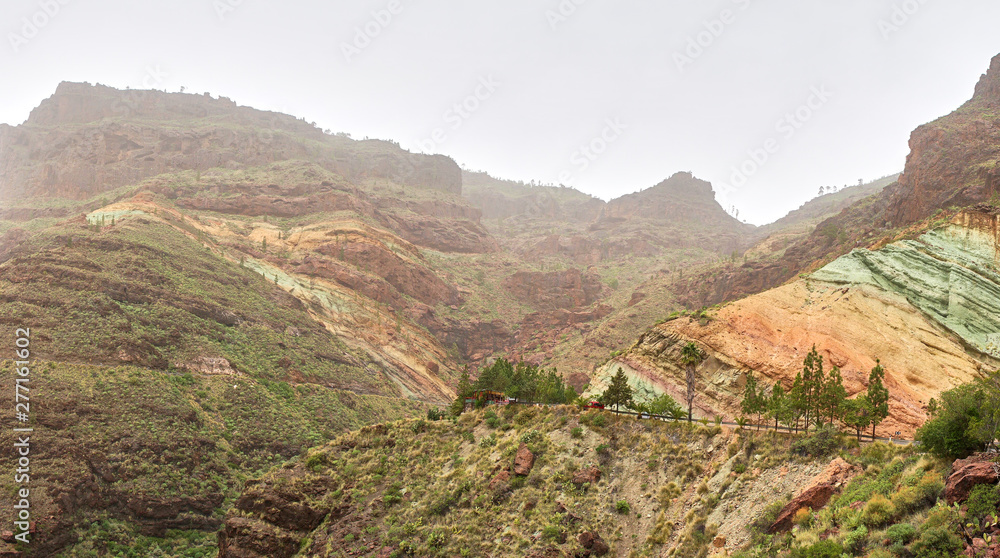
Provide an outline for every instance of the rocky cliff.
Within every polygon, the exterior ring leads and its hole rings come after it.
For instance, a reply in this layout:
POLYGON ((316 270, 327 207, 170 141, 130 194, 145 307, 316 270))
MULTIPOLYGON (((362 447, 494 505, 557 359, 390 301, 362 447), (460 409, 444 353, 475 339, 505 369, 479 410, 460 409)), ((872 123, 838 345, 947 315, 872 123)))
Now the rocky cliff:
POLYGON ((243 107, 225 98, 153 91, 122 91, 99 85, 62 83, 53 96, 36 108, 21 127, 0 126, 0 200, 12 202, 38 196, 83 199, 160 174, 182 170, 206 171, 213 168, 248 168, 291 159, 310 160, 351 180, 381 178, 414 187, 437 189, 458 194, 461 190, 461 170, 447 157, 410 154, 387 142, 371 141, 358 142, 329 134, 290 116, 243 107))
MULTIPOLYGON (((804 271, 811 271, 858 247, 871 246, 933 216, 940 211, 1000 199, 1000 118, 998 94, 1000 79, 1000 54, 976 86, 973 98, 954 112, 916 129, 910 137, 910 151, 904 171, 896 184, 889 185, 877 195, 859 200, 839 213, 820 222, 811 234, 788 245, 777 260, 759 264, 752 263, 739 270, 727 273, 706 292, 682 298, 687 306, 711 305, 740 298, 783 283, 804 271)), ((708 274, 695 279, 695 284, 701 284, 708 274)))

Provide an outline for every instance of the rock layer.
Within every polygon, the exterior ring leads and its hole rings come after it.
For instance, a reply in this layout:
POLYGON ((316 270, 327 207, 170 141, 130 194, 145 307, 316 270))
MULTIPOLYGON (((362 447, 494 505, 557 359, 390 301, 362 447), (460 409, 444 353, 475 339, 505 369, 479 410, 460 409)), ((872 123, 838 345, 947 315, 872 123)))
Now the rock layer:
POLYGON ((877 430, 885 434, 900 431, 908 437, 925 421, 928 400, 999 365, 990 342, 1000 330, 1000 278, 996 271, 998 238, 993 233, 996 216, 986 210, 971 210, 956 217, 954 222, 911 241, 896 243, 877 251, 857 251, 838 260, 811 276, 725 306, 706 322, 683 318, 662 324, 643 335, 629 351, 605 365, 591 389, 597 393, 620 366, 638 389, 654 394, 667 392, 680 402, 684 393, 684 373, 679 350, 692 339, 710 355, 699 369, 700 382, 695 415, 739 417, 739 403, 746 373, 753 371, 769 385, 780 381, 787 390, 810 348, 815 344, 828 366, 840 366, 849 397, 866 389, 868 375, 878 357, 887 371, 886 384, 890 391, 890 416, 877 430))

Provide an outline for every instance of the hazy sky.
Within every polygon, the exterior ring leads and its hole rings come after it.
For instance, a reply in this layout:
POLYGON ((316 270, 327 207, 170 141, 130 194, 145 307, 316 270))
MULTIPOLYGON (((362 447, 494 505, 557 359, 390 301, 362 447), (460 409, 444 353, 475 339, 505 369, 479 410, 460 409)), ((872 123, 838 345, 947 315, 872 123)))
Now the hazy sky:
POLYGON ((722 204, 739 208, 741 217, 758 224, 774 220, 814 196, 821 185, 854 183, 902 170, 911 129, 953 110, 970 97, 976 82, 1000 49, 1000 3, 995 0, 507 0, 493 2, 448 0, 269 1, 265 0, 4 0, 0 5, 0 77, 0 122, 17 124, 64 79, 134 88, 179 89, 227 96, 241 104, 289 113, 354 136, 393 139, 410 149, 448 154, 465 167, 508 178, 567 184, 606 199, 654 185, 677 171, 690 171, 713 184, 722 204))

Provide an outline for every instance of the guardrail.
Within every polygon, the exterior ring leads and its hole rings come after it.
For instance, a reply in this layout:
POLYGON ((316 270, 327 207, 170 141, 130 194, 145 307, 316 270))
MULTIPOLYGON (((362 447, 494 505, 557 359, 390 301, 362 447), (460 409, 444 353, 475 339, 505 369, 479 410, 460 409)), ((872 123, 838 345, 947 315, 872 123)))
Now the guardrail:
MULTIPOLYGON (((806 432, 788 427, 776 426, 769 424, 746 423, 742 425, 735 422, 722 421, 717 423, 713 420, 708 420, 709 425, 716 424, 756 430, 764 429, 793 434, 806 432)), ((862 433, 859 440, 869 442, 882 441, 899 445, 919 444, 919 442, 899 437, 880 437, 862 433)), ((650 420, 659 420, 665 422, 687 422, 687 417, 676 417, 646 413, 650 420)), ((597 409, 621 415, 640 416, 639 412, 627 410, 617 410, 605 407, 604 409, 597 409)), ((521 401, 510 401, 509 404, 529 406, 553 406, 550 404, 538 403, 521 401)), ((838 429, 841 433, 857 437, 857 433, 852 431, 838 429)), ((702 423, 702 419, 692 418, 692 422, 702 423)))

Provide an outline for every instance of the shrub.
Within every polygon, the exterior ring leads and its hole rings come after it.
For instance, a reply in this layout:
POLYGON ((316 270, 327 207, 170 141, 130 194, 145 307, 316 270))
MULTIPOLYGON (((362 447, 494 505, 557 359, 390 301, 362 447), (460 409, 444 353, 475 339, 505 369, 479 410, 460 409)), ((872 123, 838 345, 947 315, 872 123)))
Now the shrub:
POLYGON ((831 540, 824 540, 816 543, 810 546, 793 549, 791 556, 793 558, 840 558, 844 551, 844 547, 831 540))
POLYGON ((307 457, 305 463, 306 467, 314 472, 320 471, 326 463, 326 454, 322 453, 313 453, 307 457))
POLYGON ((863 510, 861 516, 861 521, 864 525, 871 526, 879 526, 887 524, 893 517, 896 513, 896 508, 890 500, 880 494, 876 494, 868 501, 863 510))
POLYGON ((482 438, 479 444, 481 448, 486 448, 495 446, 497 442, 497 437, 495 433, 491 433, 490 436, 482 438))
POLYGON ((531 422, 535 419, 536 415, 536 411, 532 408, 528 408, 519 413, 514 418, 514 423, 519 426, 522 426, 531 422))
POLYGON ((572 438, 574 438, 579 439, 583 437, 583 428, 581 427, 575 427, 571 430, 571 434, 572 438))
POLYGON ((530 444, 540 439, 541 435, 537 430, 531 430, 521 434, 520 438, 520 442, 527 444, 530 444))
POLYGON ((979 484, 973 488, 969 495, 967 502, 969 517, 981 518, 986 516, 991 513, 996 513, 998 503, 1000 503, 1000 496, 995 485, 989 484, 979 484))
POLYGON ((904 487, 892 496, 891 501, 899 513, 902 515, 908 514, 918 510, 924 502, 924 500, 919 490, 914 487, 904 487))
POLYGON ((839 434, 836 429, 829 427, 823 427, 808 436, 793 443, 791 448, 792 452, 804 456, 819 457, 823 457, 836 451, 840 447, 839 434))
POLYGON ((813 515, 811 509, 806 507, 800 509, 793 515, 793 523, 803 529, 809 528, 813 522, 813 515))
POLYGON ((543 539, 553 541, 557 541, 563 538, 563 535, 561 531, 558 527, 553 525, 550 525, 543 528, 541 532, 543 539))
POLYGON ((441 529, 436 529, 430 533, 427 538, 427 545, 433 548, 437 548, 441 547, 445 545, 448 537, 447 532, 441 529))
POLYGON ((935 503, 944 488, 944 483, 939 473, 931 472, 926 472, 917 485, 917 488, 926 503, 930 505, 935 503))
POLYGON ((616 509, 617 513, 622 514, 626 514, 630 513, 630 506, 627 501, 621 500, 616 503, 616 509))
POLYGON ((487 425, 491 428, 495 429, 500 426, 500 420, 494 411, 491 409, 486 412, 484 416, 485 421, 487 425))
POLYGON ((964 549, 964 545, 960 539, 947 528, 942 526, 926 529, 917 541, 913 543, 911 549, 915 558, 951 558, 960 554, 964 549))
POLYGON ((747 466, 745 462, 740 461, 740 462, 735 463, 732 470, 738 474, 742 474, 747 470, 747 466))
POLYGON ((402 500, 402 495, 401 490, 402 486, 400 482, 395 482, 384 492, 383 501, 386 506, 390 506, 399 502, 402 500))
POLYGON ((942 503, 934 507, 927 513, 927 517, 920 527, 920 531, 926 531, 933 528, 940 527, 947 529, 951 529, 958 526, 961 519, 957 507, 948 506, 942 503))
POLYGON ((658 499, 662 507, 666 507, 672 499, 682 494, 681 488, 673 480, 666 485, 661 487, 659 491, 658 499))
POLYGON ((899 524, 895 524, 889 527, 886 532, 886 537, 893 543, 899 545, 907 545, 916 535, 916 529, 912 524, 906 523, 901 523, 899 524))
POLYGON ((864 526, 860 526, 851 531, 844 537, 843 542, 844 547, 852 553, 855 554, 859 554, 863 549, 869 533, 868 529, 864 526))
POLYGON ((427 427, 426 423, 423 419, 419 419, 411 425, 411 429, 414 434, 418 434, 426 431, 427 427))
POLYGON ((443 419, 445 416, 445 412, 436 408, 432 407, 427 410, 427 419, 433 421, 437 421, 443 419))
POLYGON ((606 425, 606 416, 602 413, 598 413, 591 421, 591 425, 598 427, 602 427, 606 425))
POLYGON ((894 448, 882 442, 877 442, 863 447, 860 453, 861 464, 864 468, 873 465, 881 465, 891 460, 894 452, 894 448))

